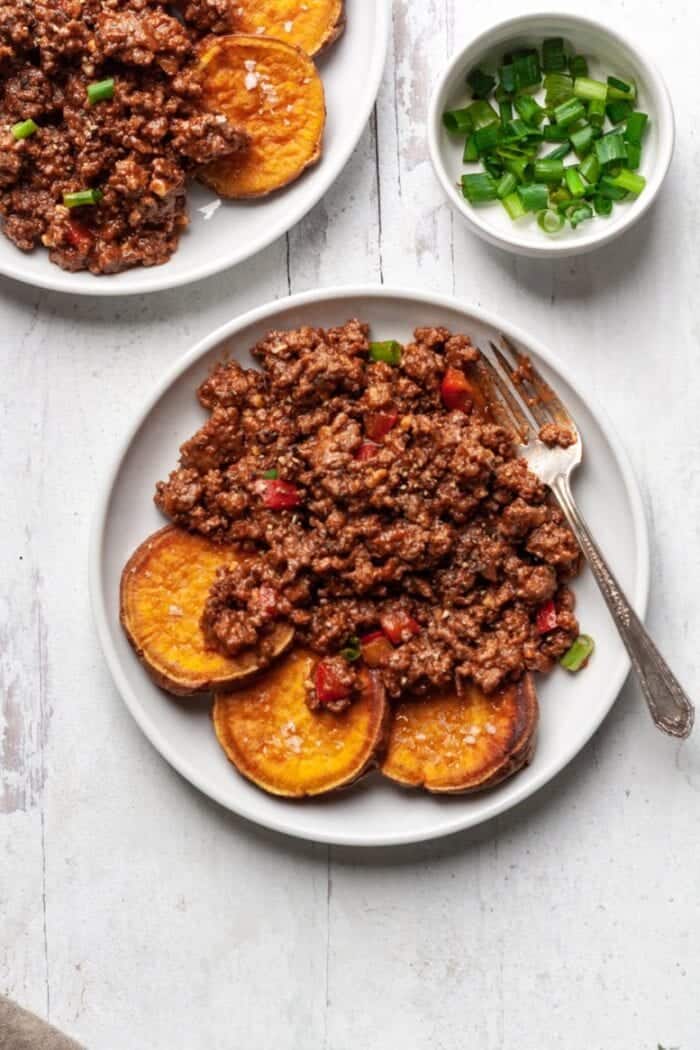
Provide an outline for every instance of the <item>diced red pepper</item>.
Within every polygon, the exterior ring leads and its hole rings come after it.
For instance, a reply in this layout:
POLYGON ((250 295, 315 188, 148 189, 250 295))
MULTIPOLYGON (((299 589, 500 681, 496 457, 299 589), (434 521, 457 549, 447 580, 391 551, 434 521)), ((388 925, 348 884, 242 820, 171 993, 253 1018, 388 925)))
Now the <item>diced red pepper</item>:
POLYGON ((383 630, 393 644, 397 645, 408 640, 412 636, 419 634, 421 630, 420 624, 406 612, 401 610, 396 610, 398 611, 386 613, 379 619, 383 630))
POLYGON ((399 417, 397 412, 393 411, 371 413, 365 416, 364 423, 365 434, 371 441, 380 442, 391 430, 396 424, 399 417))
POLYGON ((371 459, 376 455, 379 450, 379 446, 372 442, 363 442, 360 446, 355 454, 355 459, 363 462, 371 459))
POLYGON ((558 622, 556 607, 554 601, 550 599, 537 611, 536 622, 536 627, 539 634, 546 634, 556 629, 558 622))
POLYGON ((66 225, 66 238, 71 245, 80 251, 85 254, 89 251, 93 243, 94 238, 92 232, 83 223, 76 219, 69 219, 66 225))
POLYGON ((261 611, 270 618, 274 617, 277 611, 278 603, 278 594, 273 588, 266 584, 262 584, 258 591, 258 604, 261 611))
POLYGON ((441 385, 441 397, 446 408, 450 410, 459 410, 469 413, 476 399, 474 388, 465 375, 457 369, 447 367, 441 385))
POLYGON ((316 666, 314 674, 314 686, 317 700, 322 706, 345 698, 350 695, 349 687, 342 681, 331 664, 325 661, 320 661, 316 666))
POLYGON ((394 649, 391 643, 383 631, 379 630, 360 637, 360 645, 363 662, 369 667, 373 668, 385 666, 394 649))
POLYGON ((301 495, 299 490, 293 483, 277 479, 259 479, 256 484, 256 490, 261 496, 264 505, 272 510, 293 509, 301 503, 301 495))

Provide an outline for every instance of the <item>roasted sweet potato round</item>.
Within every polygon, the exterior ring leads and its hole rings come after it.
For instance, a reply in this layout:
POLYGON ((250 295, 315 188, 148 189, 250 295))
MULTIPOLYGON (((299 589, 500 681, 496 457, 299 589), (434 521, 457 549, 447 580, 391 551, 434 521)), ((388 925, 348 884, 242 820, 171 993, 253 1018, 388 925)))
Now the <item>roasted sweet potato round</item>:
POLYGON ((295 651, 283 661, 235 693, 216 695, 213 712, 216 735, 227 756, 241 774, 269 793, 289 797, 318 796, 350 785, 377 762, 385 745, 389 711, 383 689, 371 673, 367 673, 362 693, 348 709, 338 714, 327 711, 312 711, 307 707, 305 684, 313 669, 316 657, 306 651, 295 651))
POLYGON ((239 199, 264 196, 287 185, 320 158, 325 118, 325 103, 323 86, 313 61, 300 49, 278 40, 261 36, 234 35, 206 41, 199 59, 204 107, 223 114, 249 136, 249 147, 200 169, 199 177, 222 197, 239 199))
POLYGON ((512 775, 531 760, 538 717, 538 704, 532 676, 527 676, 490 697, 473 686, 461 697, 451 692, 423 699, 407 699, 396 707, 382 773, 403 786, 420 787, 436 793, 463 793, 490 787, 512 775))
MULTIPOLYGON (((200 619, 209 590, 219 567, 237 561, 236 550, 219 546, 202 537, 168 525, 154 534, 138 547, 122 571, 120 601, 121 621, 128 638, 149 673, 159 686, 171 693, 182 696, 231 687, 259 670, 259 660, 254 650, 234 659, 222 655, 208 646, 200 628, 200 619)), ((281 653, 292 641, 293 629, 281 626, 276 629, 273 642, 275 651, 281 653)))
POLYGON ((345 23, 344 6, 343 0, 235 0, 234 7, 235 28, 238 33, 255 34, 263 31, 265 35, 277 38, 299 47, 309 55, 315 55, 335 41, 343 31, 345 23))

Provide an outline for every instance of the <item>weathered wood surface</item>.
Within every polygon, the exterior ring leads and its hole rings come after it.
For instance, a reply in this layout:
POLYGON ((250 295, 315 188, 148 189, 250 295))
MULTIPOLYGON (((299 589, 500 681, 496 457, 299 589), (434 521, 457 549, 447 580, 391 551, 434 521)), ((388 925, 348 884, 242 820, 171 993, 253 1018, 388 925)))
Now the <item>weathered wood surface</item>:
POLYGON ((79 301, 1 281, 3 366, 0 531, 4 578, 0 604, 0 989, 97 1050, 319 1050, 463 1049, 496 1050, 655 1050, 656 1046, 698 1047, 697 983, 700 976, 700 743, 674 744, 653 731, 635 685, 629 683, 601 732, 561 776, 526 805, 488 826, 436 845, 367 853, 295 843, 255 829, 208 802, 170 770, 145 741, 116 694, 97 645, 88 605, 86 548, 95 493, 133 409, 176 356, 216 325, 257 303, 317 285, 369 281, 447 291, 506 314, 576 365, 617 426, 641 480, 653 538, 653 587, 649 623, 691 691, 699 696, 700 475, 700 387, 696 377, 700 328, 697 178, 700 102, 695 81, 700 12, 685 0, 590 0, 586 12, 632 30, 667 75, 678 114, 678 151, 663 198, 641 226, 604 253, 555 264, 515 260, 473 239, 445 205, 426 156, 424 123, 429 90, 448 55, 490 18, 528 10, 527 3, 504 0, 497 12, 449 0, 395 0, 392 44, 376 115, 337 185, 296 230, 245 266, 191 288, 137 300, 79 301))

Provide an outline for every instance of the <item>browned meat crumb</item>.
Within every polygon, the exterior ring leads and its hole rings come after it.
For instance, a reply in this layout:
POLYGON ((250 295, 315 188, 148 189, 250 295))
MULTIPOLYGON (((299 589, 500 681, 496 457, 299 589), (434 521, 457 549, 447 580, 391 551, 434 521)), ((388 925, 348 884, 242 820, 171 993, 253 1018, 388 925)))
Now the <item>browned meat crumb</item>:
POLYGON ((570 427, 555 423, 548 423, 541 427, 538 435, 541 441, 550 447, 560 447, 565 449, 576 443, 577 438, 570 427))

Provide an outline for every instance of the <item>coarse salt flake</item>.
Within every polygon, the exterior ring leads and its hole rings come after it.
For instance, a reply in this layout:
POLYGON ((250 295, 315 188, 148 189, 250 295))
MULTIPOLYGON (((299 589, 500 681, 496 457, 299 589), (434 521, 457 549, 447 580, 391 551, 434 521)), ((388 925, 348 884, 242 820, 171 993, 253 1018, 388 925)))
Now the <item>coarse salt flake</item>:
POLYGON ((252 72, 248 72, 244 79, 244 84, 247 90, 250 91, 254 90, 258 86, 259 80, 258 75, 252 72))
POLYGON ((294 23, 292 22, 294 21, 286 21, 284 24, 284 28, 285 32, 290 33, 292 32, 294 23))
POLYGON ((492 722, 487 722, 485 726, 486 732, 492 735, 496 734, 497 730, 496 726, 492 722))

